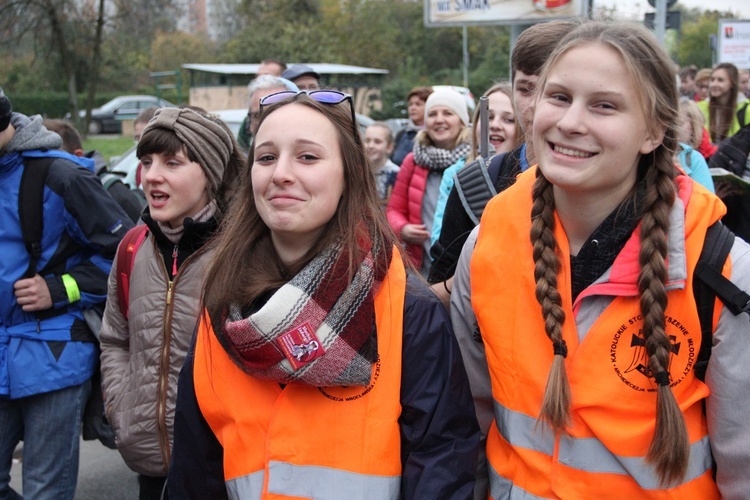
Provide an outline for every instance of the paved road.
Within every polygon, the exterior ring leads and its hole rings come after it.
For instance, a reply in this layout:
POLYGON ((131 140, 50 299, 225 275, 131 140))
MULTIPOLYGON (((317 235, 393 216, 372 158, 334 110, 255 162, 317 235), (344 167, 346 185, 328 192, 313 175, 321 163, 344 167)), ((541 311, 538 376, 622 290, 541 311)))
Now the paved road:
MULTIPOLYGON (((97 441, 81 441, 80 463, 77 489, 75 497, 76 500, 136 500, 138 496, 138 490, 137 475, 126 466, 116 450, 110 450, 97 441)), ((11 485, 17 492, 22 493, 21 483, 22 458, 20 463, 14 463, 11 472, 11 485)))

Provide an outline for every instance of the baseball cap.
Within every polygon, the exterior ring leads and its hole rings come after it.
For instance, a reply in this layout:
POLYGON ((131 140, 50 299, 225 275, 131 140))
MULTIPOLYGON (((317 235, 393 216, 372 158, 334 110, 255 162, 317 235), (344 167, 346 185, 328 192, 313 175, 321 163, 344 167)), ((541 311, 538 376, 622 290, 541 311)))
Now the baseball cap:
POLYGON ((304 75, 310 75, 319 80, 321 76, 314 70, 309 66, 302 64, 295 64, 287 69, 282 73, 282 77, 292 81, 304 75))

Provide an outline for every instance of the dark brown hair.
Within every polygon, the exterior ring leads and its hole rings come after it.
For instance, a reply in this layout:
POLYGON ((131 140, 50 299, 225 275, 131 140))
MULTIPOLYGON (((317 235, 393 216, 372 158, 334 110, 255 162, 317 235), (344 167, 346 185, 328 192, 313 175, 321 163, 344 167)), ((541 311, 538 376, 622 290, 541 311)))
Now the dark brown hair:
POLYGON ((550 21, 550 22, 534 24, 519 35, 513 48, 511 58, 511 81, 513 81, 518 70, 528 75, 539 75, 547 59, 563 38, 581 23, 574 21, 550 21))
POLYGON ((689 78, 695 81, 698 70, 695 65, 690 65, 680 70, 679 74, 680 80, 684 79, 689 78))
MULTIPOLYGON (((653 35, 642 26, 626 23, 611 24, 592 22, 582 25, 565 37, 546 63, 538 89, 543 89, 549 71, 563 54, 572 48, 592 44, 600 44, 615 50, 622 58, 633 80, 644 117, 648 117, 648 131, 653 138, 664 136, 663 140, 651 153, 641 155, 638 166, 637 182, 645 186, 644 192, 638 284, 648 367, 657 381, 657 406, 655 432, 646 459, 654 468, 663 485, 684 478, 688 466, 689 442, 684 418, 670 387, 668 374, 671 345, 665 331, 667 238, 670 211, 676 197, 675 168, 672 160, 677 144, 676 138, 678 95, 672 63, 653 35)), ((560 266, 559 248, 554 236, 554 199, 552 185, 538 169, 533 192, 533 199, 531 239, 535 263, 536 297, 542 308, 546 332, 553 344, 556 355, 550 371, 540 418, 548 422, 553 429, 564 432, 569 423, 570 391, 564 364, 566 350, 561 331, 565 317, 556 277, 560 266)))
POLYGON ((133 123, 133 125, 139 124, 141 123, 146 124, 154 117, 155 113, 159 108, 155 106, 153 106, 145 109, 138 114, 133 123))
MULTIPOLYGON (((259 127, 263 125, 264 120, 281 107, 293 104, 306 106, 324 115, 336 128, 344 170, 344 191, 336 211, 314 246, 298 261, 289 266, 282 265, 271 242, 270 230, 260 216, 255 204, 251 174, 254 158, 254 148, 249 151, 248 164, 241 188, 234 200, 224 221, 219 235, 214 244, 216 251, 208 271, 204 293, 204 304, 212 319, 220 318, 228 304, 250 305, 264 292, 280 287, 296 274, 316 255, 334 242, 340 242, 350 251, 349 277, 353 276, 363 253, 358 241, 364 236, 379 239, 379 248, 391 248, 397 240, 386 220, 376 191, 375 180, 370 169, 361 141, 356 141, 347 102, 335 105, 317 103, 304 93, 299 93, 291 98, 264 108, 259 127), (362 234, 369 229, 369 235, 362 234)), ((384 254, 374 255, 379 265, 389 265, 384 254)), ((394 258, 404 258, 394 254, 394 258)))
POLYGON ((721 63, 712 68, 711 77, 718 70, 725 70, 730 80, 730 87, 728 96, 721 101, 713 96, 709 96, 709 120, 708 127, 712 142, 717 144, 727 138, 732 123, 737 109, 737 98, 739 90, 739 73, 737 68, 734 64, 728 63, 721 63))
POLYGON ((75 154, 76 149, 82 151, 83 147, 80 135, 74 126, 68 121, 56 119, 45 119, 42 124, 49 130, 56 133, 61 137, 63 142, 62 149, 71 154, 75 154))
POLYGON ((417 96, 421 100, 426 102, 427 98, 435 91, 429 86, 422 86, 418 87, 413 87, 407 96, 407 103, 413 96, 417 96))

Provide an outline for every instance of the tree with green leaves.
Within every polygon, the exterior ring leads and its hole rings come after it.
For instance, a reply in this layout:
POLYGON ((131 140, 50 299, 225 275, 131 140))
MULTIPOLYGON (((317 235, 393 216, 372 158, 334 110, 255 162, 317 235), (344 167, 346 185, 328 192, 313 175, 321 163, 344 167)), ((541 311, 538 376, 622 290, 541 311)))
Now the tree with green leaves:
POLYGON ((682 28, 678 38, 677 61, 681 66, 694 65, 699 68, 710 68, 713 64, 713 55, 709 39, 711 35, 717 36, 719 19, 735 18, 733 12, 726 12, 713 10, 705 11, 698 9, 682 10, 682 28))

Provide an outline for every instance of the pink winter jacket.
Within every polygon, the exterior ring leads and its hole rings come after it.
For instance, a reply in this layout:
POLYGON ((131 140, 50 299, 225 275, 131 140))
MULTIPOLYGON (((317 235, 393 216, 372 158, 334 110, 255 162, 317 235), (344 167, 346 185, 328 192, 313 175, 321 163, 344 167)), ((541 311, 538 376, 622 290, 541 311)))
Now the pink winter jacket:
MULTIPOLYGON (((415 163, 413 153, 409 153, 405 158, 400 168, 392 194, 387 205, 386 212, 388 221, 394 231, 400 238, 402 228, 407 224, 423 224, 421 213, 422 201, 424 196, 429 170, 415 163)), ((421 267, 423 249, 421 244, 407 244, 406 249, 415 266, 421 267)))

